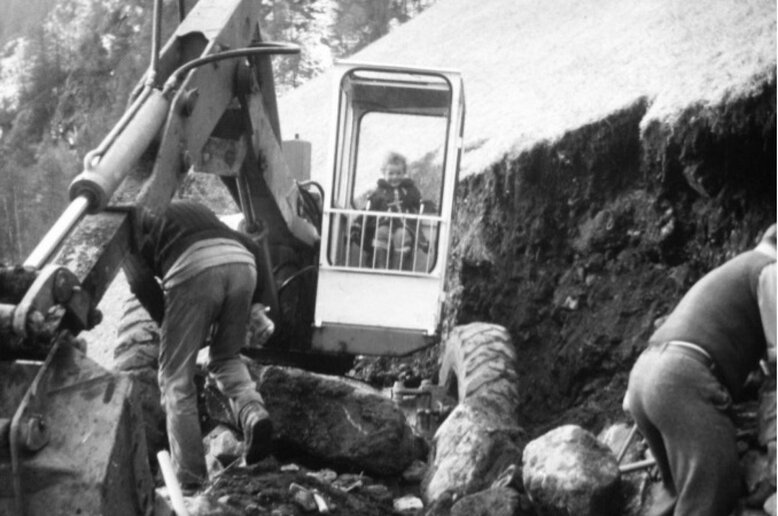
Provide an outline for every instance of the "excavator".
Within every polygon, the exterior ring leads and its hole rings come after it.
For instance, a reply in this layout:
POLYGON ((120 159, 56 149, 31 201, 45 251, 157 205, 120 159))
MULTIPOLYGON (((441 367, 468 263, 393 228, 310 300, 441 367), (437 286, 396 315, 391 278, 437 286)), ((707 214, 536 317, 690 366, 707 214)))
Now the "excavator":
POLYGON ((250 353, 257 360, 341 370, 361 355, 403 356, 439 341, 455 188, 461 151, 465 107, 461 75, 454 71, 339 61, 333 69, 334 120, 326 165, 311 173, 311 145, 302 140, 282 140, 272 68, 272 56, 300 52, 294 45, 264 41, 256 0, 201 0, 187 12, 179 1, 180 22, 167 43, 160 45, 162 0, 155 0, 150 65, 131 95, 125 112, 96 148, 85 154, 82 171, 70 184, 70 204, 22 264, 0 268, 0 479, 0 514, 38 515, 67 514, 152 514, 154 488, 136 385, 127 374, 105 369, 87 356, 78 334, 100 323, 98 304, 120 269, 129 277, 139 272, 132 254, 133 211, 140 207, 162 213, 188 174, 216 174, 243 214, 242 229, 259 243, 267 260, 259 273, 267 286, 264 303, 277 330, 267 343, 250 353), (419 212, 375 211, 366 199, 381 174, 382 159, 391 150, 407 157, 407 169, 422 195, 419 212), (402 259, 374 252, 376 226, 405 227, 402 259))

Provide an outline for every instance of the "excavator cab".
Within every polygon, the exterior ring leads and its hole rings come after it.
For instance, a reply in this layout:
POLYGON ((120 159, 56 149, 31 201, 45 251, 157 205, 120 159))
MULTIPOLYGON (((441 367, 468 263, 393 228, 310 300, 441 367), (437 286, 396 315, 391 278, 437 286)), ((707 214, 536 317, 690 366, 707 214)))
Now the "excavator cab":
POLYGON ((316 351, 357 355, 406 355, 435 342, 439 335, 455 188, 462 145, 464 102, 462 80, 458 72, 345 62, 335 65, 336 124, 322 189, 330 194, 323 201, 322 230, 311 349, 316 351), (388 189, 384 174, 387 155, 404 162, 401 188, 388 189), (414 202, 402 203, 404 194, 415 198, 414 202), (374 193, 383 185, 383 197, 374 193))

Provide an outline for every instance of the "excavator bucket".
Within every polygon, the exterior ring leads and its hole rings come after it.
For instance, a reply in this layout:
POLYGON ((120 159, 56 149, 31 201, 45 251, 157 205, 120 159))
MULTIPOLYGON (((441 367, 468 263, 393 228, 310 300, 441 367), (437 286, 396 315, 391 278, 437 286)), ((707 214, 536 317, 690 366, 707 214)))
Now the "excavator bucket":
POLYGON ((153 481, 149 468, 142 422, 130 377, 108 372, 67 341, 57 341, 44 363, 17 360, 0 362, 0 434, 3 440, 0 455, 0 515, 128 515, 151 514, 153 507, 153 481))

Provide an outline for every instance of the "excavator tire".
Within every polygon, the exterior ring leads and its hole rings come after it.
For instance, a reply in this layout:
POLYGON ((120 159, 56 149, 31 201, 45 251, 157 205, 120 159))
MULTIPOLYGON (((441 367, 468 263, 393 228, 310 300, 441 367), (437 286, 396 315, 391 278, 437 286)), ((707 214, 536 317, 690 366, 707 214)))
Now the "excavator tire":
POLYGON ((156 464, 156 452, 167 445, 165 426, 165 417, 160 400, 160 393, 157 376, 160 339, 159 327, 134 295, 129 294, 123 304, 121 317, 117 332, 117 345, 114 351, 114 370, 124 372, 130 375, 136 384, 140 400, 150 460, 150 464, 156 464))
POLYGON ((479 322, 455 327, 445 340, 438 377, 440 385, 446 388, 447 393, 458 399, 460 403, 466 399, 482 396, 491 396, 512 403, 518 401, 518 376, 516 370, 516 352, 506 329, 499 325, 479 322))

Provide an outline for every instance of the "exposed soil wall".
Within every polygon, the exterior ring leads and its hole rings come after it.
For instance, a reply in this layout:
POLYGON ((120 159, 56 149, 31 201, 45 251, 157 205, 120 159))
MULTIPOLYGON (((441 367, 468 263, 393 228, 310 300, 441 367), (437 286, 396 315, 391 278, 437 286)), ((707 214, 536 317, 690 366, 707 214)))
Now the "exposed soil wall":
POLYGON ((734 254, 753 246, 757 237, 776 217, 776 177, 775 84, 774 77, 755 95, 714 106, 690 106, 671 122, 643 120, 650 103, 644 98, 601 121, 568 133, 557 141, 540 143, 514 160, 497 163, 487 172, 461 181, 454 239, 455 256, 449 289, 453 309, 448 315, 449 325, 484 320, 508 327, 518 351, 520 382, 519 421, 534 435, 563 422, 574 422, 595 430, 607 422, 622 419, 621 403, 629 370, 653 330, 656 320, 669 312, 693 281, 734 254))

